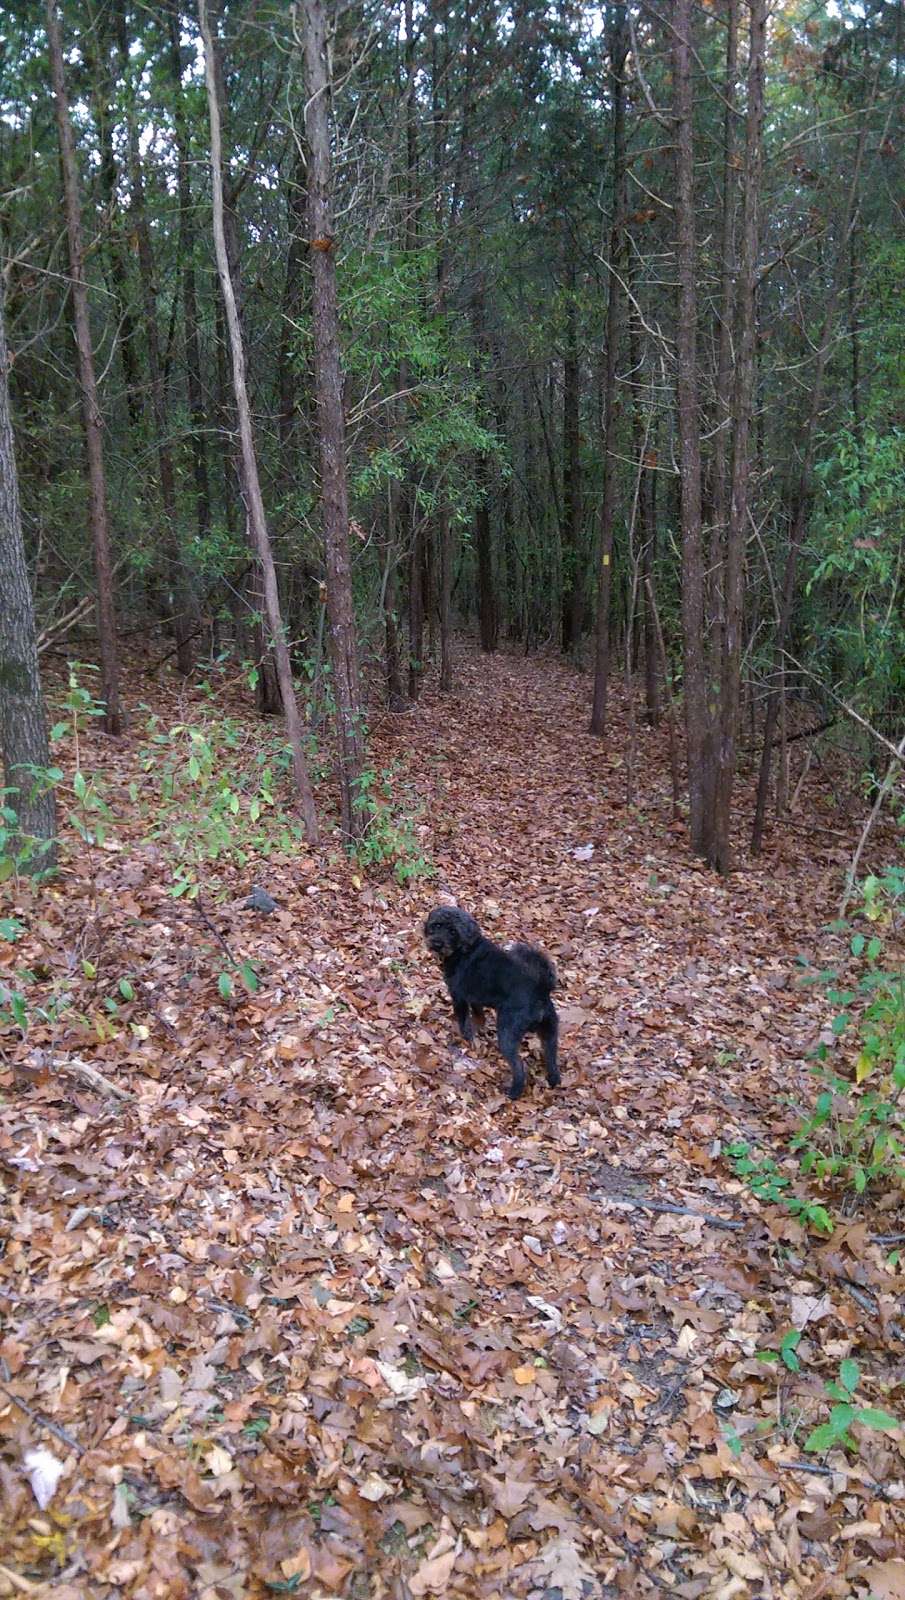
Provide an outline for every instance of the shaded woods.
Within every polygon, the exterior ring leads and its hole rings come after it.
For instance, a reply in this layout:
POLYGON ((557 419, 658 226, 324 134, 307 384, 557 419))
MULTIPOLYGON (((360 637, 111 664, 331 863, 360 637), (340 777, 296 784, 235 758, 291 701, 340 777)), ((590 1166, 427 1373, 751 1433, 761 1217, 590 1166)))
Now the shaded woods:
POLYGON ((674 1594, 688 1600, 900 1600, 905 1594, 902 1269, 905 1166, 903 375, 905 0, 625 0, 262 5, 251 0, 48 0, 7 10, 0 90, 0 1594, 69 1600, 324 1600, 605 1600, 674 1594), (443 927, 469 913, 498 947, 503 1027, 455 1032, 452 1001, 421 937, 434 907, 443 927))

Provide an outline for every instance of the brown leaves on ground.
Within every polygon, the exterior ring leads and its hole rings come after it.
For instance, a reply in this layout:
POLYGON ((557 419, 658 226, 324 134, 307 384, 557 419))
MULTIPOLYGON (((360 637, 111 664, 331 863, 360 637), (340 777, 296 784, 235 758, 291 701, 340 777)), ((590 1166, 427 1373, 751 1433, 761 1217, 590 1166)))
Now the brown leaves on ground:
POLYGON ((129 830, 130 749, 90 738, 123 799, 91 893, 85 868, 16 908, 28 931, 15 961, 73 977, 78 1004, 7 1045, 0 1151, 6 1243, 1 1261, 0 1595, 54 1595, 55 1600, 217 1600, 254 1595, 536 1597, 903 1596, 903 1435, 861 1432, 859 1455, 804 1458, 801 1441, 828 1409, 823 1384, 847 1355, 860 1360, 865 1402, 894 1409, 902 1378, 901 1277, 872 1237, 896 1226, 865 1213, 817 1248, 794 1222, 753 1202, 720 1153, 732 1136, 781 1144, 823 1015, 818 995, 793 983, 794 954, 815 949, 838 879, 841 852, 808 824, 726 882, 691 862, 671 821, 663 734, 639 731, 638 807, 624 803, 624 729, 602 744, 587 737, 587 685, 556 664, 500 659, 462 662, 461 692, 382 723, 375 736, 379 762, 398 757, 427 804, 425 838, 440 880, 407 892, 354 875, 336 850, 254 867, 280 906, 268 919, 244 911, 250 869, 205 903, 219 934, 265 975, 259 994, 225 1002, 217 992, 218 945, 189 905, 168 898, 162 857, 129 830), (419 933, 424 912, 443 889, 474 911, 490 936, 536 939, 554 956, 561 978, 563 1089, 550 1093, 535 1059, 527 1098, 512 1107, 491 1033, 465 1052, 419 933), (53 1070, 58 1056, 79 1057, 131 1095, 119 1103, 89 1081, 53 1070), (800 1372, 758 1358, 800 1327, 800 1372), (126 974, 135 992, 111 1017, 101 1001, 126 974))

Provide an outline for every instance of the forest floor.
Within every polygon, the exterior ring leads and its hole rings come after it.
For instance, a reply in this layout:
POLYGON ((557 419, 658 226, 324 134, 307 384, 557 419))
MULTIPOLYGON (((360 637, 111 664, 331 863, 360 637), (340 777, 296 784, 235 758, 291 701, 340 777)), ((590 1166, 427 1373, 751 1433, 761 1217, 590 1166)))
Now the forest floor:
MULTIPOLYGON (((405 889, 348 865, 334 843, 224 870, 199 903, 173 897, 166 845, 150 837, 140 720, 115 748, 94 728, 82 737, 82 767, 104 773, 111 818, 102 848, 70 847, 57 883, 7 896, 23 934, 0 958, 74 1004, 0 1036, 0 1200, 7 1242, 0 1263, 0 1593, 70 1600, 210 1600, 273 1594, 571 1600, 608 1596, 905 1597, 905 1432, 856 1427, 857 1450, 808 1455, 802 1442, 833 1404, 824 1387, 852 1357, 860 1364, 859 1401, 904 1415, 903 1278, 888 1237, 905 1227, 890 1198, 849 1212, 827 1241, 751 1194, 725 1153, 736 1138, 784 1160, 795 1111, 810 1095, 808 1055, 832 1015, 820 988, 800 985, 801 958, 821 962, 841 944, 828 933, 854 837, 816 781, 760 859, 724 882, 694 863, 671 812, 666 733, 638 728, 637 801, 625 805, 626 721, 618 695, 608 743, 587 736, 588 681, 556 662, 461 654, 458 693, 378 723, 371 748, 425 803, 419 836, 438 873, 405 889), (534 939, 551 953, 560 974, 563 1087, 550 1091, 534 1058, 525 1099, 510 1105, 492 1032, 468 1050, 458 1044, 442 980, 421 943, 423 914, 444 893, 455 895, 493 937, 534 939), (262 986, 223 995, 224 940, 232 963, 255 962, 262 986), (279 903, 271 917, 242 906, 254 881, 279 903), (791 1366, 774 1359, 790 1329, 802 1332, 791 1366), (127 1100, 70 1069, 86 1062, 127 1100)), ((210 711, 205 699, 134 671, 127 689, 168 723, 210 711)), ((236 710, 244 746, 253 750, 261 725, 236 710)))

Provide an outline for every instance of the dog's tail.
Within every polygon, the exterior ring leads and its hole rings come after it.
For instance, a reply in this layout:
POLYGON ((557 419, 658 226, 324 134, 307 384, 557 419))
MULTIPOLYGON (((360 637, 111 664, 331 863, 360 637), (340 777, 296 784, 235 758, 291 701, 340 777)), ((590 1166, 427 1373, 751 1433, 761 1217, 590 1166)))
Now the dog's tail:
POLYGON ((516 943, 510 946, 510 953, 531 975, 548 995, 556 987, 558 981, 554 966, 547 956, 533 946, 521 943, 516 943))

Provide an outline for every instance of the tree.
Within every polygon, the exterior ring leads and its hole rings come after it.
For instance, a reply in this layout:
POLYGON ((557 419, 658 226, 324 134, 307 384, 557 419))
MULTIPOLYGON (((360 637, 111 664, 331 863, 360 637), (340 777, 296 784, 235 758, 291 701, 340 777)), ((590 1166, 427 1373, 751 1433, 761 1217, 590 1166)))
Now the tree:
POLYGON ((317 843, 318 831, 314 799, 302 744, 302 730, 280 608, 275 569, 259 479, 247 387, 245 353, 228 256, 224 219, 220 106, 214 59, 214 46, 205 0, 199 0, 199 18, 204 44, 205 75, 210 123, 214 246, 229 335, 244 484, 248 500, 246 508, 251 539, 262 570, 265 606, 274 652, 285 720, 292 753, 293 772, 306 838, 311 845, 317 843))
POLYGON ((361 834, 366 816, 356 803, 365 758, 351 576, 346 451, 336 282, 330 113, 332 83, 324 0, 303 0, 301 13, 307 86, 305 125, 309 153, 309 220, 313 281, 312 321, 321 473, 321 494, 326 563, 327 610, 337 725, 343 839, 350 843, 361 834))
POLYGON ((693 0, 676 0, 671 23, 675 130, 675 243, 677 276, 676 381, 681 499, 683 657, 691 840, 693 851, 705 857, 709 851, 714 779, 708 698, 705 626, 705 578, 702 509, 700 406, 697 345, 697 252, 695 231, 693 49, 692 36, 693 0))
POLYGON ((97 599, 98 642, 101 661, 101 688, 105 711, 105 729, 110 735, 119 735, 122 725, 119 698, 119 672, 105 474, 101 439, 102 421, 96 380, 86 284, 76 155, 66 88, 62 42, 55 0, 47 0, 46 18, 61 159, 82 414, 87 457, 89 486, 89 520, 92 538, 97 599))
POLYGON ((0 569, 4 576, 0 589, 0 748, 6 787, 14 792, 10 797, 20 833, 45 842, 47 849, 25 854, 21 869, 27 873, 52 865, 55 853, 56 811, 53 787, 37 779, 32 769, 48 769, 50 758, 39 671, 34 606, 28 575, 22 527, 8 380, 9 360, 5 329, 3 277, 0 272, 0 569))
POLYGON ((604 480, 601 500, 597 571, 595 667, 591 730, 592 734, 603 735, 606 727, 609 662, 610 598, 611 587, 616 468, 615 447, 617 361, 623 316, 625 256, 624 239, 626 199, 625 67, 628 50, 626 5, 618 4, 615 9, 610 50, 613 103, 613 208, 610 248, 604 384, 604 410, 602 447, 604 480))

